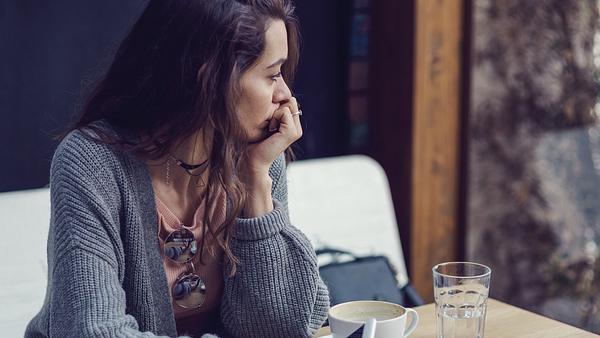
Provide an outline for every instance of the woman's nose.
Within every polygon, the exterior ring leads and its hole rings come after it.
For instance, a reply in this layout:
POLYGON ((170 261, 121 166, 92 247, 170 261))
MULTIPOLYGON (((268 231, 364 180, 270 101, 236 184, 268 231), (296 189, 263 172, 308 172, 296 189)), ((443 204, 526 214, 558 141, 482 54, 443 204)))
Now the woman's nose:
POLYGON ((279 102, 289 100, 291 97, 291 92, 289 88, 283 79, 284 78, 279 78, 277 82, 277 86, 274 93, 274 102, 279 102))

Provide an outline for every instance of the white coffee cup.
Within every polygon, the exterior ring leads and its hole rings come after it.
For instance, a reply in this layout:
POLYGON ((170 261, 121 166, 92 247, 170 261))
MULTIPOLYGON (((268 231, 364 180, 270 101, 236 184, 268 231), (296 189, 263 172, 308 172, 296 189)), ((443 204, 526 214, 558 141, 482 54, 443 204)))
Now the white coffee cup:
POLYGON ((380 301, 352 301, 339 304, 330 308, 328 315, 330 328, 333 338, 343 338, 354 337, 361 338, 365 324, 368 320, 374 318, 376 321, 374 338, 391 338, 406 337, 414 331, 418 323, 419 319, 418 313, 414 310, 409 308, 405 308, 400 305, 392 303, 380 301), (407 327, 407 319, 409 313, 412 317, 409 325, 407 327))

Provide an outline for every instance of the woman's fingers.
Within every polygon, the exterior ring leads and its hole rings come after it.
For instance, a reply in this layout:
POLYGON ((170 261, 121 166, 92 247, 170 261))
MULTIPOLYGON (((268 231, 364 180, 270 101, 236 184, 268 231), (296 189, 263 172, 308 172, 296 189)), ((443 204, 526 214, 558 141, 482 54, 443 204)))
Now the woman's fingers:
POLYGON ((292 116, 292 112, 288 106, 282 106, 274 112, 273 119, 277 121, 279 125, 278 131, 287 135, 285 136, 293 136, 296 128, 295 122, 292 116))
POLYGON ((302 129, 300 119, 298 112, 298 105, 295 99, 293 99, 280 106, 274 113, 268 125, 269 131, 272 134, 262 141, 251 144, 249 155, 250 161, 254 162, 253 166, 258 168, 262 166, 268 168, 275 159, 288 147, 302 136, 302 129))
POLYGON ((298 137, 302 135, 302 129, 300 119, 300 115, 298 114, 299 110, 299 105, 295 97, 291 97, 287 102, 281 105, 280 109, 285 108, 283 107, 288 107, 290 112, 291 112, 292 118, 294 125, 297 130, 298 137))
POLYGON ((295 97, 291 97, 290 102, 292 103, 292 107, 291 112, 292 110, 292 116, 295 123, 296 128, 299 135, 299 137, 301 137, 303 132, 301 124, 300 117, 301 112, 300 110, 300 106, 295 97))
POLYGON ((292 115, 296 128, 298 134, 299 134, 298 138, 302 137, 303 131, 301 123, 301 120, 300 115, 301 117, 301 112, 299 109, 296 113, 292 113, 292 115))
POLYGON ((269 127, 268 127, 269 132, 276 132, 278 130, 279 126, 279 122, 276 118, 272 118, 269 122, 269 127))

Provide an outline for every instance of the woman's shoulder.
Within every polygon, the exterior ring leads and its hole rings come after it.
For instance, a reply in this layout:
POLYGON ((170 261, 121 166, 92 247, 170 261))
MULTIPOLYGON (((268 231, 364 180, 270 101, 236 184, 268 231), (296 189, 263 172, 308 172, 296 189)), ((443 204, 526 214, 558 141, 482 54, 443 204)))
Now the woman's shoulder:
POLYGON ((54 152, 52 163, 52 168, 62 168, 67 167, 72 171, 76 172, 99 173, 108 169, 114 170, 122 165, 123 154, 114 147, 102 141, 98 133, 98 127, 107 132, 112 132, 111 126, 101 121, 97 121, 90 125, 92 128, 87 127, 73 130, 66 135, 61 141, 54 152))
POLYGON ((72 130, 61 140, 57 149, 58 151, 62 148, 99 148, 110 149, 109 145, 105 142, 102 141, 102 135, 116 136, 117 134, 116 129, 112 127, 109 123, 103 120, 99 120, 91 123, 83 127, 72 130))

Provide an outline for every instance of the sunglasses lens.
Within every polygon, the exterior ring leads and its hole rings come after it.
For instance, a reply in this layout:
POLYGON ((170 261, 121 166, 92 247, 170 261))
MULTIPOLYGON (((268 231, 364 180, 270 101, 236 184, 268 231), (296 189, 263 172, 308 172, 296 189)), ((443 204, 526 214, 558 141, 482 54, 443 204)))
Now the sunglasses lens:
POLYGON ((205 302, 206 287, 204 281, 198 276, 194 274, 184 274, 179 277, 173 286, 172 291, 173 299, 178 306, 185 308, 198 308, 205 302))
POLYGON ((164 244, 164 254, 172 260, 179 263, 185 263, 191 260, 195 255, 197 251, 197 244, 193 234, 189 229, 181 228, 170 233, 164 244))

